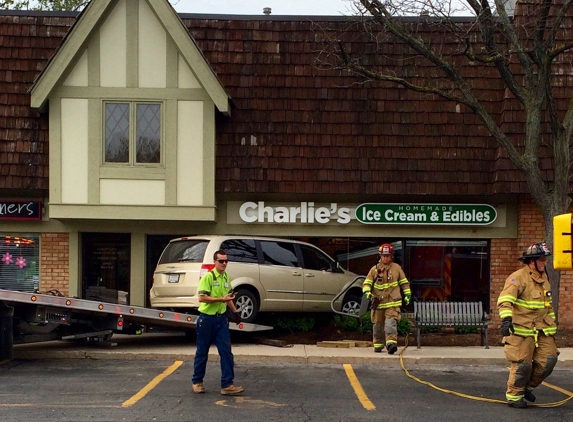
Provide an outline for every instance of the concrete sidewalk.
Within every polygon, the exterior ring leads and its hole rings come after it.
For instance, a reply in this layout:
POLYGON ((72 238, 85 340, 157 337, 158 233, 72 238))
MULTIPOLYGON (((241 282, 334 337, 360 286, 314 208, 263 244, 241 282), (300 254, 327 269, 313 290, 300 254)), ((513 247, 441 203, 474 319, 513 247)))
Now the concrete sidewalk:
MULTIPOLYGON (((140 336, 115 335, 111 340, 118 345, 111 347, 99 347, 87 346, 80 343, 58 341, 18 345, 14 346, 14 359, 90 358, 97 359, 120 359, 143 360, 160 359, 189 361, 194 359, 195 344, 186 340, 181 334, 145 334, 140 336)), ((239 344, 233 344, 233 353, 237 362, 284 363, 307 364, 391 364, 399 361, 399 355, 404 348, 400 347, 396 354, 388 355, 385 351, 381 353, 374 353, 372 348, 353 347, 349 348, 326 348, 313 345, 293 345, 289 347, 279 347, 257 344, 239 344)), ((481 347, 424 347, 417 349, 415 345, 409 345, 402 355, 406 365, 446 364, 451 365, 482 365, 507 366, 502 347, 492 346, 488 349, 481 347)), ((573 367, 573 348, 560 349, 558 367, 573 367)), ((210 352, 210 360, 218 361, 217 350, 213 347, 210 352)))

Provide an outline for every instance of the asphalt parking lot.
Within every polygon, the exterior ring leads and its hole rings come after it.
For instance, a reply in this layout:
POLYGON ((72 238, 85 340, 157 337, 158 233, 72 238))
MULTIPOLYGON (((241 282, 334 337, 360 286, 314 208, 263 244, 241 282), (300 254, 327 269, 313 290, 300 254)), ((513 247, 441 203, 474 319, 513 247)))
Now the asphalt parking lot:
MULTIPOLYGON (((283 364, 240 363, 236 365, 236 383, 246 388, 243 396, 229 397, 219 395, 219 368, 217 362, 209 363, 205 385, 208 393, 198 396, 191 392, 190 379, 193 368, 192 361, 152 360, 140 361, 84 359, 48 359, 44 360, 16 360, 0 364, 0 420, 5 421, 223 421, 391 421, 415 422, 431 420, 472 422, 497 420, 508 421, 573 421, 573 402, 549 408, 511 409, 504 404, 484 402, 479 399, 503 400, 507 372, 505 368, 489 366, 455 366, 435 365, 421 366, 409 370, 411 375, 445 390, 456 391, 474 398, 466 398, 440 391, 408 377, 397 362, 393 365, 283 364)), ((548 380, 550 385, 537 388, 537 403, 555 403, 573 395, 572 369, 557 369, 548 380)))

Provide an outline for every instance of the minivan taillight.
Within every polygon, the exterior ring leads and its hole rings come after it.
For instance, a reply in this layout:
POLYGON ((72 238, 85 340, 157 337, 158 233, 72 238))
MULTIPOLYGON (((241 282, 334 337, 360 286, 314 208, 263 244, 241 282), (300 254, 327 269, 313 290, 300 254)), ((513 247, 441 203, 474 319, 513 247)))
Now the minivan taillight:
POLYGON ((202 264, 200 272, 200 276, 199 279, 200 279, 207 273, 215 268, 215 264, 202 264))

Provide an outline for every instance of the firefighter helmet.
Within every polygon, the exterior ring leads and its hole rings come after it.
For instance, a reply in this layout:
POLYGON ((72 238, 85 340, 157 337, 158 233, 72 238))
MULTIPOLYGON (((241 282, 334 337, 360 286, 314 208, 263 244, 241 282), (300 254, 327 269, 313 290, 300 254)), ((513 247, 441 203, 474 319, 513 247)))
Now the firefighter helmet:
POLYGON ((380 255, 393 255, 394 251, 394 247, 393 249, 392 245, 385 243, 380 246, 379 251, 380 255))
POLYGON ((539 242, 529 246, 523 254, 518 260, 528 264, 531 260, 535 260, 543 257, 547 257, 551 255, 551 253, 546 243, 544 242, 539 242))

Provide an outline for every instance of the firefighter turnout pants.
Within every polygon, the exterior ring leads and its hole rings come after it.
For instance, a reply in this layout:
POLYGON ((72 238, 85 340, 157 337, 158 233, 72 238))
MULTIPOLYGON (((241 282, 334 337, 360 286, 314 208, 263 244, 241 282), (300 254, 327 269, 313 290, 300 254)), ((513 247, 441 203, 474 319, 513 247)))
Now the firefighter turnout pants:
POLYGON ((535 337, 523 337, 512 334, 508 337, 504 337, 504 351, 506 359, 510 364, 510 371, 507 384, 506 399, 509 401, 517 401, 524 397, 525 389, 532 390, 540 384, 551 374, 557 362, 558 353, 554 337, 544 335, 540 330, 537 339, 537 343, 535 337))
POLYGON ((388 346, 393 343, 397 345, 397 341, 398 333, 397 328, 401 313, 400 312, 400 308, 396 307, 390 307, 392 308, 380 309, 373 309, 371 312, 371 320, 373 324, 373 344, 374 348, 381 348, 385 345, 388 346))

